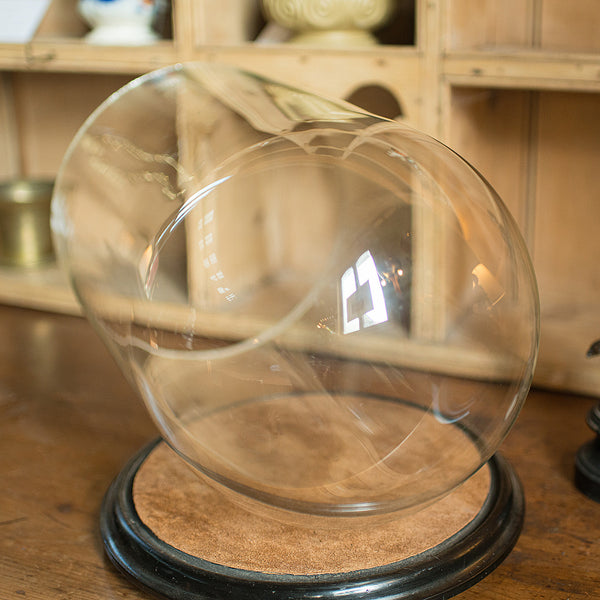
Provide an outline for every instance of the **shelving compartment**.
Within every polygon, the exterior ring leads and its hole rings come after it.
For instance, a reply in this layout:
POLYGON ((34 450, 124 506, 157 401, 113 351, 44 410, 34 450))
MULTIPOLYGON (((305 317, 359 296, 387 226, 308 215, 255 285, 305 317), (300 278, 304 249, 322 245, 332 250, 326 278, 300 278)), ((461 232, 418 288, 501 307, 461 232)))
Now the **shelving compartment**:
MULTIPOLYGON (((7 181, 19 178, 54 180, 70 141, 92 111, 108 96, 130 80, 129 76, 56 73, 20 72, 5 72, 0 77, 0 145, 4 159, 0 165, 0 180, 7 181)), ((78 312, 78 306, 70 290, 65 277, 54 263, 44 266, 23 270, 7 267, 0 268, 0 299, 13 303, 70 312, 78 312)))
POLYGON ((600 152, 600 98, 597 94, 473 88, 452 88, 450 110, 447 116, 449 143, 486 176, 508 205, 523 232, 533 258, 540 292, 542 339, 536 378, 538 384, 596 394, 600 383, 600 372, 597 365, 585 356, 591 343, 600 336, 600 320, 597 316, 597 304, 600 299, 600 271, 597 260, 600 250, 597 214, 598 185, 597 158, 600 152))
MULTIPOLYGON (((78 11, 78 0, 51 0, 47 10, 35 34, 35 41, 40 41, 56 39, 69 40, 78 40, 84 38, 90 28, 78 11)), ((156 15, 153 24, 153 28, 162 39, 169 40, 173 37, 173 29, 171 21, 172 15, 171 2, 167 0, 160 0, 157 5, 156 15)))
MULTIPOLYGON (((97 46, 85 42, 87 27, 77 13, 77 0, 53 0, 31 44, 0 44, 0 153, 5 157, 0 167, 0 178, 55 176, 68 143, 89 113, 114 91, 139 74, 176 62, 198 61, 230 64, 331 97, 347 99, 370 111, 399 120, 439 137, 477 167, 500 193, 522 231, 533 256, 540 287, 542 307, 542 347, 537 374, 538 384, 597 394, 600 386, 597 363, 584 357, 587 347, 600 332, 593 306, 600 287, 594 257, 598 255, 595 159, 598 155, 600 71, 600 13, 597 0, 445 0, 433 4, 424 0, 398 0, 398 12, 389 24, 376 33, 380 44, 372 47, 321 48, 291 44, 267 36, 267 25, 258 0, 174 0, 161 27, 162 39, 155 44, 133 47, 97 46)), ((28 272, 0 269, 0 300, 55 310, 78 311, 77 305, 58 269, 52 267, 28 272)), ((421 279, 410 310, 411 346, 418 356, 417 338, 433 340, 444 327, 444 308, 420 300, 440 291, 434 276, 421 279)), ((412 249, 423 273, 433 264, 444 265, 443 249, 430 250, 444 225, 417 211, 410 217, 419 233, 412 249)), ((240 218, 252 219, 253 206, 240 218)))
POLYGON ((559 0, 450 0, 445 3, 445 31, 444 35, 445 47, 450 51, 499 51, 537 49, 552 52, 583 53, 597 52, 600 47, 598 32, 600 25, 600 15, 596 0, 573 0, 566 2, 559 0))
POLYGON ((112 46, 90 43, 85 39, 90 29, 78 11, 77 0, 52 0, 33 37, 29 42, 16 44, 0 43, 0 68, 7 70, 24 70, 62 72, 85 72, 140 74, 148 70, 176 62, 175 40, 173 34, 172 14, 169 3, 159 4, 165 9, 158 11, 153 27, 160 37, 155 43, 138 46, 112 46))

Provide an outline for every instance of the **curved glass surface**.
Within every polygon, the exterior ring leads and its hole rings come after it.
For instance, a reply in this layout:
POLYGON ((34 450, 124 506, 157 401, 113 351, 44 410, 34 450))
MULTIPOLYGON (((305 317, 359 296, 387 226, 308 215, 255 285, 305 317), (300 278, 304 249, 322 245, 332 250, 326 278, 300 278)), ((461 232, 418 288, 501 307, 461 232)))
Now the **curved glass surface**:
POLYGON ((442 144, 401 124, 242 71, 214 65, 193 64, 161 70, 138 79, 108 99, 87 121, 70 146, 55 186, 52 222, 57 248, 87 315, 140 393, 167 442, 205 477, 249 502, 315 515, 336 516, 375 515, 418 507, 443 496, 473 474, 493 454, 515 420, 530 385, 538 344, 538 298, 531 262, 514 221, 494 191, 470 165, 442 144))

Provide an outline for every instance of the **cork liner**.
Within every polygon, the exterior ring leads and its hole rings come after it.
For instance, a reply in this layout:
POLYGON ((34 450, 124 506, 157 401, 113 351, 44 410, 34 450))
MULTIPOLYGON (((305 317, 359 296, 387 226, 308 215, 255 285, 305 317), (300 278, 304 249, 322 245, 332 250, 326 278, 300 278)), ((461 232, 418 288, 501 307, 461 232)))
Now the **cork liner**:
POLYGON ((278 574, 311 575, 326 573, 341 573, 383 566, 413 556, 438 545, 459 531, 474 519, 481 510, 490 488, 490 472, 487 466, 456 490, 441 500, 417 513, 402 517, 358 526, 341 528, 306 528, 249 511, 207 483, 162 441, 152 451, 138 470, 133 483, 133 501, 142 522, 162 541, 179 550, 212 563, 244 570, 278 574))

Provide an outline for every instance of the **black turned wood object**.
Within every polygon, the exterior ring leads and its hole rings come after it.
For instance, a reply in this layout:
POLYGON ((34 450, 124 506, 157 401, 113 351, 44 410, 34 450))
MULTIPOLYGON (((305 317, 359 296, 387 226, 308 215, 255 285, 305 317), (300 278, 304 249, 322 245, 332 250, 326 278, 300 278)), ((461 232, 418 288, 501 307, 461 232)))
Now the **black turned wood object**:
MULTIPOLYGON (((588 412, 586 420, 587 424, 594 433, 596 437, 582 446, 577 453, 575 463, 575 486, 586 495, 595 501, 600 503, 600 404, 597 404, 588 412)), ((587 352, 587 357, 590 358, 600 355, 600 339, 591 345, 587 352)))
POLYGON ((600 404, 596 404, 588 413, 586 421, 591 430, 596 434, 596 437, 585 444, 580 448, 576 456, 575 467, 575 483, 578 489, 586 495, 597 502, 600 502, 600 404))

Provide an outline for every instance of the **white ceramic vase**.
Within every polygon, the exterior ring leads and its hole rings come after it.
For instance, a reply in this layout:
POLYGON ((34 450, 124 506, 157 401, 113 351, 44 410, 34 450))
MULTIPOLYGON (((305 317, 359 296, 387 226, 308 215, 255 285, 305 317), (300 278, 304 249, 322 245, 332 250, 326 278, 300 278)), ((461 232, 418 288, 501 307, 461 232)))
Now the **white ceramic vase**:
POLYGON ((384 23, 393 11, 394 0, 263 0, 263 9, 267 19, 295 32, 290 41, 294 43, 325 46, 360 46, 376 44, 376 40, 371 31, 384 23))
POLYGON ((81 15, 92 28, 91 32, 86 36, 86 40, 91 43, 109 45, 142 45, 151 43, 157 40, 159 36, 151 29, 156 9, 156 0, 79 0, 78 9, 81 15))

